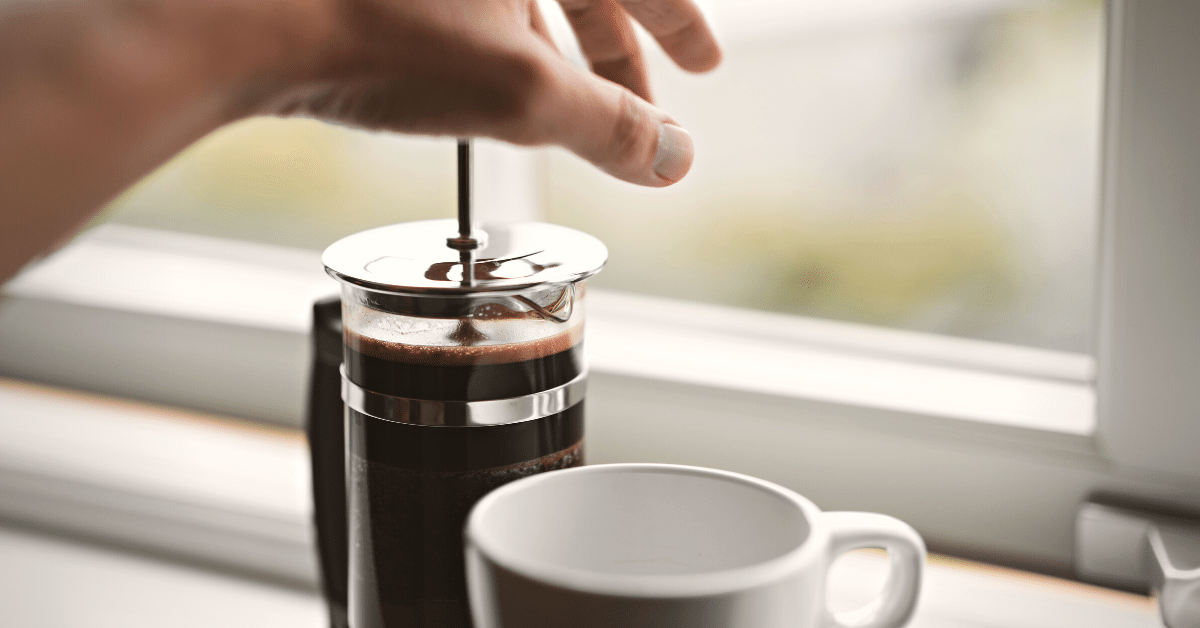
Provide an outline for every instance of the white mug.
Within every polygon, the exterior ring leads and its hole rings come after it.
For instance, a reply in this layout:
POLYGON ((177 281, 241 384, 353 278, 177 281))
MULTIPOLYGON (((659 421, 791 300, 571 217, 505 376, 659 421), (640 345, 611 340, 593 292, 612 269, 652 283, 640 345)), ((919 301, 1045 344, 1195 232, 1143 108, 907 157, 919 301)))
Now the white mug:
POLYGON ((882 628, 903 626, 911 617, 919 592, 925 557, 924 542, 912 527, 892 517, 874 513, 824 512, 795 492, 762 480, 721 470, 662 464, 616 464, 582 467, 531 476, 499 488, 483 498, 472 510, 466 525, 466 566, 472 616, 476 628, 882 628), (826 605, 825 586, 828 568, 839 555, 858 548, 886 548, 890 557, 889 581, 880 597, 863 609, 849 614, 833 614, 826 605))

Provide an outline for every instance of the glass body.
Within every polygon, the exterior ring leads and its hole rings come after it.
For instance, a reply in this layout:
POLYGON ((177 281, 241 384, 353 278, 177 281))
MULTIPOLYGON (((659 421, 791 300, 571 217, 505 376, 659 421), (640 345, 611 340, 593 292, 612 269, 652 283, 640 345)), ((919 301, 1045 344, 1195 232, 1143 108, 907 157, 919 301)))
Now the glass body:
MULTIPOLYGON (((508 423, 431 425, 378 418, 346 405, 349 540, 349 617, 352 628, 470 627, 461 534, 466 516, 475 502, 495 487, 530 474, 582 465, 583 401, 552 414, 508 423)), ((347 383, 378 394, 406 399, 442 402, 447 406, 534 395, 563 386, 584 376, 581 342, 584 316, 582 283, 535 288, 523 294, 500 297, 390 297, 349 285, 343 286, 344 372, 347 383)))

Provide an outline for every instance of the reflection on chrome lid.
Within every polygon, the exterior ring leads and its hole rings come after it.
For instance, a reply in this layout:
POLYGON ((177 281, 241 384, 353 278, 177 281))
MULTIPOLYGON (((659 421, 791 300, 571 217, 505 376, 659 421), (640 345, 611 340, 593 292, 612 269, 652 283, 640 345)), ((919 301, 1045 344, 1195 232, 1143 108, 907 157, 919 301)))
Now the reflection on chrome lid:
POLYGON ((469 287, 463 283, 463 264, 459 252, 446 245, 447 239, 455 237, 457 224, 454 220, 432 220, 386 226, 354 234, 336 242, 325 250, 322 260, 329 274, 340 281, 372 291, 402 295, 467 295, 475 293, 514 294, 542 286, 578 282, 600 271, 607 260, 607 248, 600 240, 583 232, 553 224, 532 222, 483 226, 482 246, 474 251, 472 263, 474 280, 469 287))

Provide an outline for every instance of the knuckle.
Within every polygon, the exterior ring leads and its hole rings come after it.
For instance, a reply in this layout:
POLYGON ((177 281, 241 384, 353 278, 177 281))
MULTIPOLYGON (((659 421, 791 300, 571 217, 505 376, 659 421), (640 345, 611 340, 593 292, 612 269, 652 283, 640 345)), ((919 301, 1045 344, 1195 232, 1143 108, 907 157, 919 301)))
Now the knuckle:
POLYGON ((528 125, 521 124, 534 115, 539 103, 549 91, 552 79, 544 61, 532 56, 519 54, 492 57, 488 74, 488 87, 481 96, 480 107, 487 109, 488 117, 504 125, 514 125, 517 129, 528 125))
POLYGON ((544 61, 532 58, 525 58, 516 62, 514 68, 507 98, 511 102, 504 120, 511 124, 515 135, 511 141, 526 145, 540 143, 542 139, 537 134, 538 125, 532 124, 546 106, 554 88, 554 77, 544 61))

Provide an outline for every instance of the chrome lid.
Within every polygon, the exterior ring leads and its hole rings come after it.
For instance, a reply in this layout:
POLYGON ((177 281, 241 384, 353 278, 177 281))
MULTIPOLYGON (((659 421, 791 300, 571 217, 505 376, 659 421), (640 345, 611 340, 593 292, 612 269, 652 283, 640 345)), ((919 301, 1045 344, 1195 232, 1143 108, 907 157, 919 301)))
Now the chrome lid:
POLYGON ((532 222, 484 226, 473 234, 482 244, 469 255, 473 276, 471 281, 463 281, 464 260, 468 258, 446 243, 458 236, 458 223, 452 219, 403 223, 372 229, 347 236, 325 249, 322 259, 328 273, 338 280, 370 291, 413 296, 495 296, 520 293, 542 285, 576 283, 600 271, 607 260, 607 248, 599 239, 571 228, 546 223, 532 222))

